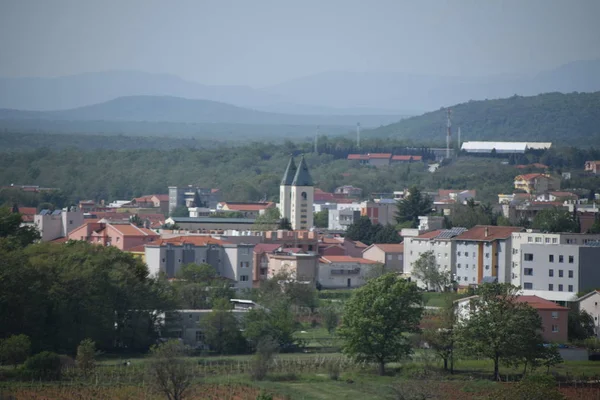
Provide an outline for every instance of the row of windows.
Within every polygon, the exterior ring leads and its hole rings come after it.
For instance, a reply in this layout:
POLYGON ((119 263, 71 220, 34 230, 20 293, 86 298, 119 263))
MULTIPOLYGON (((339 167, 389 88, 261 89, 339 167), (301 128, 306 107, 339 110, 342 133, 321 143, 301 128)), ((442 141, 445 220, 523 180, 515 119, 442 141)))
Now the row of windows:
MULTIPOLYGON (((563 255, 559 255, 558 257, 558 261, 559 263, 563 263, 564 261, 564 257, 563 255)), ((568 262, 572 264, 573 262, 574 264, 574 256, 570 255, 568 257, 568 262)), ((552 263, 554 262, 554 255, 550 254, 552 255, 549 255, 549 262, 552 263)))
MULTIPOLYGON (((552 242, 553 244, 557 244, 558 242, 558 238, 552 238, 546 237, 545 239, 545 243, 549 243, 552 242)), ((540 237, 535 237, 535 243, 540 243, 542 242, 542 238, 540 237)), ((528 243, 532 243, 534 242, 534 238, 532 237, 528 237, 528 243)), ((568 244, 570 239, 567 239, 567 242, 568 244)), ((575 241, 576 243, 576 238, 575 241)))
MULTIPOLYGON (((533 283, 529 282, 524 282, 523 285, 523 289, 533 289, 533 283)), ((560 292, 564 291, 564 285, 562 284, 558 284, 558 291, 560 292)), ((548 290, 550 291, 554 291, 554 284, 549 284, 548 286, 548 290)), ((575 290, 574 289, 573 285, 568 285, 568 292, 572 292, 575 290)))
MULTIPOLYGON (((463 277, 463 280, 466 282, 468 282, 468 277, 463 277)), ((457 281, 461 281, 461 277, 459 276, 457 276, 456 279, 457 281)), ((475 282, 475 277, 472 277, 472 281, 475 282)))

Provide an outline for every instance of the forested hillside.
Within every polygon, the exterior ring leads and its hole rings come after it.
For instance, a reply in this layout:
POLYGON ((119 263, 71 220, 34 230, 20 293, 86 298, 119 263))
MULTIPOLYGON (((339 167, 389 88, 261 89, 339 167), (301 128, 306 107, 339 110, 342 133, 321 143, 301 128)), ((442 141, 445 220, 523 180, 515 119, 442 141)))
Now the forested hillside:
MULTIPOLYGON (((316 186, 325 191, 333 191, 335 187, 348 184, 362 188, 365 195, 375 192, 389 192, 416 185, 426 190, 436 190, 440 188, 477 189, 479 199, 496 202, 498 193, 511 191, 514 176, 519 172, 514 166, 501 164, 502 158, 463 157, 432 174, 427 171, 425 163, 417 163, 381 168, 368 167, 346 160, 347 153, 357 151, 352 142, 341 138, 329 139, 324 136, 320 142, 318 155, 312 152, 312 143, 299 144, 288 141, 282 144, 256 142, 248 145, 230 146, 219 145, 208 148, 183 148, 167 150, 150 149, 142 150, 106 150, 84 151, 77 149, 50 150, 45 148, 29 151, 1 153, 0 162, 0 186, 15 184, 33 184, 61 189, 64 196, 64 202, 85 199, 104 200, 127 199, 149 193, 166 193, 168 185, 184 185, 191 184, 222 189, 224 199, 232 201, 258 200, 265 197, 270 200, 278 200, 280 180, 290 155, 305 153, 316 186)), ((541 156, 527 155, 523 162, 543 162, 557 170, 581 171, 586 159, 600 159, 600 152, 573 148, 556 148, 541 156)), ((401 142, 366 141, 362 151, 380 152, 385 149, 399 153, 408 150, 401 147, 401 142)), ((0 203, 4 203, 36 206, 40 200, 33 197, 25 199, 8 190, 0 191, 0 203)), ((411 153, 428 154, 426 149, 412 148, 411 153)))
MULTIPOLYGON (((505 99, 466 102, 452 107, 452 123, 455 136, 458 127, 461 127, 461 140, 532 141, 550 141, 557 144, 590 146, 588 145, 600 145, 600 92, 593 93, 572 93, 568 94, 550 93, 529 97, 515 96, 505 99)), ((419 116, 408 118, 399 122, 372 130, 365 134, 374 136, 404 138, 418 138, 422 140, 444 140, 446 129, 446 110, 439 110, 419 116)))

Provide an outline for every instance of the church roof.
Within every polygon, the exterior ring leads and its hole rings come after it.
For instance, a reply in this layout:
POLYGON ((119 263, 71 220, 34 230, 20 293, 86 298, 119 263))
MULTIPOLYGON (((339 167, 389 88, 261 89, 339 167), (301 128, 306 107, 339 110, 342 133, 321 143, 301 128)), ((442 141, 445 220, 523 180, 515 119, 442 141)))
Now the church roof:
POLYGON ((313 186, 313 181, 304 158, 304 156, 302 156, 301 160, 299 165, 292 183, 293 186, 313 186))
POLYGON ((293 180, 296 173, 297 168, 292 157, 291 156, 288 164, 281 182, 281 185, 287 185, 287 186, 291 185, 293 180))

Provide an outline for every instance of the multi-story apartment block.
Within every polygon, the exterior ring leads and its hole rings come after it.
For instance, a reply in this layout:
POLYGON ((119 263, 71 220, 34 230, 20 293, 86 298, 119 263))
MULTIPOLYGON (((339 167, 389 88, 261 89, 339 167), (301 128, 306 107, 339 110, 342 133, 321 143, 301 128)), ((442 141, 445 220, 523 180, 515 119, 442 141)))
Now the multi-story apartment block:
POLYGON ((351 209, 347 208, 348 209, 330 209, 328 213, 328 229, 331 231, 346 231, 350 225, 351 225, 361 217, 361 211, 351 209))
POLYGON ((168 188, 169 192, 168 197, 168 211, 170 215, 174 209, 179 206, 194 207, 206 207, 212 209, 216 209, 218 203, 221 199, 220 189, 202 188, 190 185, 185 187, 169 186, 168 188), (202 204, 193 204, 197 194, 202 204))
POLYGON ((53 211, 47 210, 41 210, 40 213, 34 216, 34 223, 40 234, 42 241, 50 241, 60 238, 64 238, 68 236, 70 232, 79 227, 84 223, 84 213, 76 207, 70 207, 62 210, 57 210, 53 211))
POLYGON ((594 322, 594 329, 596 336, 600 336, 600 292, 597 290, 593 290, 577 299, 578 308, 580 311, 584 311, 591 315, 594 322))
POLYGON ((252 251, 254 244, 234 244, 204 236, 194 236, 190 235, 158 240, 145 246, 145 259, 152 276, 163 272, 169 278, 175 277, 182 266, 188 264, 210 264, 216 269, 218 275, 234 281, 236 289, 248 289, 252 287, 253 273, 253 255, 252 251))
MULTIPOLYGON (((445 271, 450 271, 453 275, 457 273, 455 269, 456 254, 455 249, 456 245, 453 238, 462 234, 467 230, 464 228, 454 228, 450 229, 440 229, 424 233, 420 235, 411 237, 407 235, 404 240, 403 267, 404 274, 410 275, 412 271, 412 264, 417 261, 422 254, 429 251, 433 252, 439 268, 445 271)), ((415 277, 410 278, 418 284, 422 284, 415 277)))
POLYGON ((478 225, 455 237, 456 271, 456 282, 461 286, 476 285, 486 281, 510 282, 512 248, 511 243, 511 236, 513 232, 524 231, 522 227, 507 227, 478 225))

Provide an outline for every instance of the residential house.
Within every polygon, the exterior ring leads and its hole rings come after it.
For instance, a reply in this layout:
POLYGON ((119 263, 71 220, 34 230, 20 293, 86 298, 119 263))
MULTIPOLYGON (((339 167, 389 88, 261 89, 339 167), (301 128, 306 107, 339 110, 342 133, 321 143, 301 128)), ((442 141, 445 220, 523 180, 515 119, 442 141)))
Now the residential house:
POLYGON ((100 220, 87 220, 80 226, 74 229, 68 233, 68 240, 84 240, 94 244, 99 244, 105 246, 114 246, 125 251, 137 246, 150 243, 158 240, 160 236, 154 231, 144 228, 140 228, 128 222, 109 222, 104 219, 100 220))
POLYGON ((594 328, 596 336, 600 338, 600 291, 594 290, 578 298, 576 302, 578 306, 579 311, 584 311, 591 315, 594 322, 594 328))
POLYGON ((363 190, 360 188, 355 187, 351 185, 345 185, 343 186, 338 187, 334 190, 334 194, 338 195, 342 195, 345 197, 360 197, 362 194, 363 190))
POLYGON ((402 273, 404 266, 403 262, 404 244, 400 243, 401 244, 373 244, 367 248, 362 253, 362 258, 374 261, 384 265, 387 271, 393 271, 402 273))
POLYGON ((379 264, 375 261, 360 258, 347 256, 328 256, 319 258, 318 275, 318 283, 323 288, 352 288, 359 287, 365 284, 374 265, 379 264))
POLYGON ((25 225, 29 225, 33 224, 35 220, 35 216, 37 213, 37 211, 36 207, 25 207, 19 206, 14 210, 12 211, 17 211, 21 216, 22 224, 25 225))
POLYGON ((151 274, 156 275, 163 273, 170 278, 175 277, 182 266, 188 264, 208 264, 214 267, 218 276, 230 279, 235 282, 236 289, 248 289, 252 287, 253 275, 253 255, 252 250, 255 246, 251 244, 233 244, 206 236, 186 235, 156 240, 155 242, 146 244, 145 249, 146 263, 151 274))
POLYGON ((315 253, 307 253, 300 249, 280 248, 273 252, 267 254, 268 261, 267 278, 271 278, 280 273, 289 273, 294 280, 314 285, 316 282, 319 256, 315 253))
POLYGON ((148 208, 156 208, 160 209, 162 213, 169 213, 169 194, 157 194, 155 195, 148 195, 135 198, 130 202, 131 207, 148 208))
POLYGON ((219 189, 212 188, 203 188, 190 185, 184 187, 170 186, 168 187, 169 195, 169 202, 168 209, 169 215, 177 206, 195 207, 199 207, 203 206, 208 208, 215 209, 221 200, 221 193, 219 189), (202 204, 195 204, 196 195, 202 204))
POLYGON ((551 191, 560 191, 560 179, 554 177, 549 174, 539 173, 532 173, 530 174, 525 174, 516 176, 514 182, 515 189, 524 191, 530 194, 536 194, 545 193, 551 191))
POLYGON ((586 161, 584 167, 584 171, 589 173, 596 174, 600 173, 600 161, 586 161))
POLYGON ((456 242, 452 239, 464 233, 467 229, 458 227, 450 229, 438 229, 420 234, 415 236, 405 236, 403 244, 404 249, 403 256, 403 273, 422 286, 423 283, 417 278, 412 276, 412 265, 419 259, 423 253, 432 252, 440 269, 449 272, 454 276, 460 272, 455 269, 456 251, 455 253, 456 242))
POLYGON ((219 202, 217 206, 216 210, 223 212, 237 212, 243 214, 243 218, 256 218, 260 215, 264 214, 267 209, 275 208, 276 204, 272 202, 219 202))
POLYGON ((67 237, 69 233, 80 226, 84 223, 84 215, 82 211, 74 206, 65 209, 52 211, 46 209, 39 212, 41 213, 34 215, 34 224, 40 234, 41 241, 52 241, 61 238, 67 237))
POLYGON ((360 215, 369 217, 369 218, 373 224, 379 224, 384 225, 389 224, 396 225, 397 205, 397 201, 389 199, 390 201, 382 200, 378 202, 370 201, 365 201, 360 204, 360 215))
POLYGON ((356 210, 349 208, 344 209, 330 209, 328 213, 328 230, 333 231, 346 231, 350 225, 351 225, 360 218, 361 214, 361 210, 356 210))
POLYGON ((367 154, 349 154, 347 157, 348 160, 358 160, 361 164, 373 166, 377 167, 384 166, 389 166, 392 155, 391 153, 369 153, 367 154))
POLYGON ((523 227, 478 225, 454 237, 456 258, 456 282, 463 287, 480 284, 486 278, 503 283, 511 281, 511 261, 512 247, 511 243, 512 233, 524 231, 523 227))
POLYGON ((255 219, 249 218, 236 218, 214 217, 200 217, 196 218, 190 217, 171 217, 165 220, 165 225, 177 225, 180 229, 194 231, 201 233, 208 233, 217 231, 232 230, 248 230, 253 228, 255 223, 255 219))
POLYGON ((552 191, 545 193, 541 194, 536 197, 536 201, 562 202, 569 201, 577 201, 580 197, 574 193, 566 191, 552 191))
MULTIPOLYGON (((526 303, 537 311, 542 321, 542 336, 545 342, 556 343, 565 343, 568 339, 568 317, 569 309, 565 307, 560 306, 553 302, 536 296, 525 295, 521 295, 516 297, 515 301, 519 303, 526 303)), ((457 308, 457 314, 460 322, 468 319, 471 305, 471 300, 477 299, 478 295, 456 300, 454 303, 457 308)))

